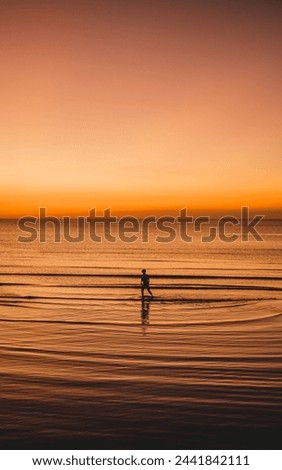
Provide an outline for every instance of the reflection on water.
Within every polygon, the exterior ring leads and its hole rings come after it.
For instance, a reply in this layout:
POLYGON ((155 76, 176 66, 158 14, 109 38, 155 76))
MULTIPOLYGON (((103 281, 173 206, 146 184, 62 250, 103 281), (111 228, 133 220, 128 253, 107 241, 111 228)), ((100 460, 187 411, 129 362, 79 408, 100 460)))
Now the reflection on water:
POLYGON ((142 297, 141 304, 141 319, 142 329, 143 335, 146 335, 147 331, 147 328, 149 324, 150 306, 151 298, 146 299, 145 297, 142 297))

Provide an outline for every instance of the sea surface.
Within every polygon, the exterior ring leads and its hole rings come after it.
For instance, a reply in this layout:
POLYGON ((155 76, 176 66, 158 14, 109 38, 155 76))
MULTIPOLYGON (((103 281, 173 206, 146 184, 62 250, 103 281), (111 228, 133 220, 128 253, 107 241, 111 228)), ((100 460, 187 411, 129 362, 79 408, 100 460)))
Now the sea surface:
MULTIPOLYGON (((21 233, 15 220, 0 220, 0 407, 0 448, 37 449, 186 449, 279 449, 281 436, 282 276, 282 220, 263 220, 258 227, 263 240, 236 241, 227 243, 217 238, 212 243, 202 243, 200 232, 194 233, 192 243, 181 240, 178 234, 173 242, 156 242, 154 228, 148 243, 139 239, 129 244, 121 240, 94 242, 87 234, 84 241, 72 244, 62 238, 55 243, 51 223, 46 232, 46 242, 21 243, 17 239, 21 233), (154 298, 141 298, 140 277, 143 267, 150 276, 154 298)), ((73 236, 77 227, 73 223, 72 230, 73 236)))

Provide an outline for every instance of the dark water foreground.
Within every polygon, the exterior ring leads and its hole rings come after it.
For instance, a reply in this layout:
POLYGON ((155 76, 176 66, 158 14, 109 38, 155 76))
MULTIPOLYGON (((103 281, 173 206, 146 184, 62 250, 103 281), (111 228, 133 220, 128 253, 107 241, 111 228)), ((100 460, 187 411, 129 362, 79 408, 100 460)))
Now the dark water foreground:
POLYGON ((281 427, 281 357, 282 303, 277 300, 236 300, 181 303, 154 301, 93 301, 93 307, 52 310, 36 306, 32 300, 23 299, 24 305, 2 307, 1 322, 1 389, 0 448, 37 449, 142 449, 146 448, 161 449, 275 449, 280 447, 281 427))

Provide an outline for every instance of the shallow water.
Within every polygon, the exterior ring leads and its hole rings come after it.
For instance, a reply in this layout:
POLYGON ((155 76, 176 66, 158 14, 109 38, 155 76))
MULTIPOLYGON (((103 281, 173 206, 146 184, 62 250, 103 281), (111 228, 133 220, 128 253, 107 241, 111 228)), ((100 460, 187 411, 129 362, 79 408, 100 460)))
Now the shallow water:
POLYGON ((18 230, 15 221, 1 221, 0 303, 1 411, 1 428, 0 441, 3 448, 52 448, 58 445, 62 448, 121 448, 126 449, 161 448, 278 448, 281 418, 282 237, 280 221, 266 221, 261 228, 265 241, 202 244, 198 239, 189 245, 177 239, 172 243, 94 243, 89 240, 79 244, 46 242, 26 244, 17 242, 18 230), (139 275, 144 266, 150 275, 154 299, 141 299, 139 275))

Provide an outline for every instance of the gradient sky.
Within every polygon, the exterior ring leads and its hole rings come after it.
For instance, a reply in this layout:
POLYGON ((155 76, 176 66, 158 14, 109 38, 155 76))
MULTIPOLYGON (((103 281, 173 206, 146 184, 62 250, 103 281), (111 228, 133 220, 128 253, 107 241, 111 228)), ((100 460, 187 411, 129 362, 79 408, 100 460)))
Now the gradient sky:
POLYGON ((195 209, 230 209, 246 205, 256 208, 275 209, 281 207, 282 195, 282 95, 281 88, 282 66, 282 2, 267 0, 180 0, 144 1, 106 0, 26 1, 0 0, 0 120, 1 130, 0 217, 37 214, 39 206, 47 208, 50 214, 86 214, 92 206, 121 210, 190 208, 195 209))

